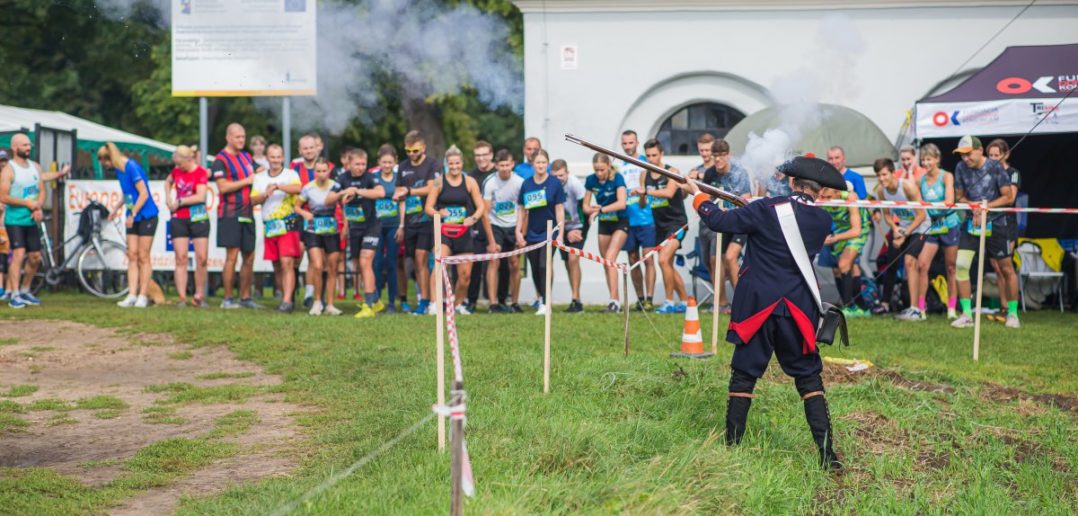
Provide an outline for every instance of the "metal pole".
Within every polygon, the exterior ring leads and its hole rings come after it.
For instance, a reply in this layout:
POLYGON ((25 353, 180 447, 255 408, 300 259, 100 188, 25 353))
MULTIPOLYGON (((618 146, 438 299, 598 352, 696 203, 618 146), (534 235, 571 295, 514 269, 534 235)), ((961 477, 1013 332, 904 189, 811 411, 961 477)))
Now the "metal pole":
POLYGON ((199 115, 200 119, 199 126, 200 135, 199 142, 199 148, 203 157, 203 163, 200 163, 201 167, 206 165, 206 159, 213 154, 209 152, 209 137, 208 102, 206 97, 199 97, 199 115))
POLYGON ((282 97, 282 143, 284 158, 287 165, 291 160, 291 128, 290 97, 282 97))

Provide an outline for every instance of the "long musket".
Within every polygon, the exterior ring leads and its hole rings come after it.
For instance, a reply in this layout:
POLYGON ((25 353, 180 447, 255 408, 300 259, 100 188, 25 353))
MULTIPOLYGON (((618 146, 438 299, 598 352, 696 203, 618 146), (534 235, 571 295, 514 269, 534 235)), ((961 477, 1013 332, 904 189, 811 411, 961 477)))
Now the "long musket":
MULTIPOLYGON (((688 183, 689 179, 647 162, 638 159, 603 147, 566 133, 565 137, 567 141, 583 146, 598 152, 662 175, 682 184, 688 183)), ((723 200, 740 207, 746 205, 746 199, 697 180, 692 180, 702 192, 723 200)))

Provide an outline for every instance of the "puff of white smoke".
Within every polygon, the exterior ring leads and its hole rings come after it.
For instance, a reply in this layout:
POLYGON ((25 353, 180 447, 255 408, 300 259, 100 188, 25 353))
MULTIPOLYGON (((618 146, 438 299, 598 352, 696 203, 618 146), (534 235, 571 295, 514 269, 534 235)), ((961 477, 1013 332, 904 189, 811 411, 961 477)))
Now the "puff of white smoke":
POLYGON ((864 41, 856 27, 846 15, 833 14, 822 18, 814 45, 810 47, 802 60, 803 65, 777 79, 770 91, 779 115, 779 126, 765 131, 763 135, 750 132, 741 164, 757 181, 762 181, 775 172, 775 167, 795 155, 797 145, 804 135, 818 128, 826 120, 819 104, 826 101, 837 103, 855 98, 859 90, 855 72, 857 62, 864 50, 864 41))
MULTIPOLYGON (((523 111, 523 88, 520 62, 508 45, 509 30, 503 19, 467 5, 460 5, 450 8, 430 0, 373 0, 355 5, 323 2, 318 5, 318 91, 316 97, 296 98, 293 103, 293 120, 298 127, 319 128, 338 134, 356 116, 369 120, 381 115, 370 111, 378 108, 379 100, 372 73, 376 70, 396 79, 406 100, 426 99, 432 96, 458 93, 467 88, 473 88, 482 102, 491 107, 508 107, 518 113, 523 111)), ((261 101, 260 105, 275 107, 277 102, 261 101)))

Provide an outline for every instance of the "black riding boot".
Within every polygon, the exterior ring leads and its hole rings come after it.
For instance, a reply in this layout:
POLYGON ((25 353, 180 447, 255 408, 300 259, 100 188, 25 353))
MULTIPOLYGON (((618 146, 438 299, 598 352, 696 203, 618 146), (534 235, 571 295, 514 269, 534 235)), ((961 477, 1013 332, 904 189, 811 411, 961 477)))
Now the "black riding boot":
POLYGON ((748 413, 751 405, 756 378, 740 370, 732 369, 729 389, 730 395, 728 402, 726 417, 726 429, 725 440, 727 445, 736 445, 740 443, 745 432, 748 413))
POLYGON ((752 399, 747 397, 739 397, 731 396, 728 401, 726 417, 726 428, 725 441, 728 446, 736 445, 740 443, 745 432, 748 413, 751 405, 752 399))
POLYGON ((809 427, 819 452, 821 466, 825 469, 837 470, 843 468, 840 460, 833 448, 833 435, 828 408, 825 396, 821 394, 804 399, 804 409, 809 427))

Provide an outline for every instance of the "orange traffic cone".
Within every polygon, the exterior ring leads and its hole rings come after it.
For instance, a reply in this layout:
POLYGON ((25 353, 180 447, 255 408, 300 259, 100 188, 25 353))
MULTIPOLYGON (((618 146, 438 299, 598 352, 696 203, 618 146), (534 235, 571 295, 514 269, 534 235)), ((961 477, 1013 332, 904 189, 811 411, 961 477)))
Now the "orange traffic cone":
POLYGON ((713 353, 704 351, 697 304, 694 297, 689 297, 687 303, 686 315, 680 352, 671 353, 671 357, 680 358, 692 358, 699 359, 711 357, 713 353))

